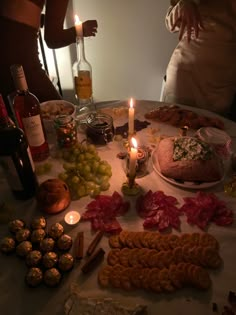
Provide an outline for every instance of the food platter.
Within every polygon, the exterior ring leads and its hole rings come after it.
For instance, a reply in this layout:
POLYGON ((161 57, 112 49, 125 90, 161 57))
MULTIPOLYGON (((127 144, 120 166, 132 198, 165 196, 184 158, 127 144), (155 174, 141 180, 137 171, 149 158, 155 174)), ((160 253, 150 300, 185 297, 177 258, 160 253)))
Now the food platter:
POLYGON ((218 184, 223 180, 224 176, 220 179, 222 180, 207 182, 199 182, 183 181, 179 181, 169 177, 164 176, 161 172, 160 167, 156 152, 157 154, 158 146, 152 153, 151 159, 153 168, 156 173, 162 178, 169 183, 176 186, 189 189, 193 189, 198 190, 210 188, 217 185, 218 184))

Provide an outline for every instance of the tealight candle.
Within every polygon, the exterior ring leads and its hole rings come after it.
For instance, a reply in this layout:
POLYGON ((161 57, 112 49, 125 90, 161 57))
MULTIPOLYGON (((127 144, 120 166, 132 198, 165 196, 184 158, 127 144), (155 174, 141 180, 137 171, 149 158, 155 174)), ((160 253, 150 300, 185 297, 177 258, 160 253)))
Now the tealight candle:
POLYGON ((133 145, 130 150, 129 167, 129 177, 135 177, 136 171, 137 155, 137 143, 136 139, 132 137, 131 140, 131 141, 133 145))
POLYGON ((75 23, 76 34, 78 38, 84 37, 83 36, 83 29, 82 20, 81 22, 78 16, 79 15, 75 15, 74 19, 75 23))
POLYGON ((80 213, 76 211, 69 211, 65 216, 64 221, 65 219, 65 222, 69 225, 74 225, 78 223, 80 219, 80 213))
POLYGON ((128 115, 129 115, 128 118, 128 125, 129 129, 128 131, 131 136, 134 132, 134 113, 133 100, 131 97, 130 102, 129 112, 128 115))

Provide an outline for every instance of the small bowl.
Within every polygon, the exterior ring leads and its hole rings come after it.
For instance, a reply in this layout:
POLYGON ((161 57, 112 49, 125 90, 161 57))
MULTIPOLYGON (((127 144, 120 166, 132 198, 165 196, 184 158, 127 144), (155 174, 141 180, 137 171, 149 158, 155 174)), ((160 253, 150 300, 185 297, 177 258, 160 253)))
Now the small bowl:
POLYGON ((76 109, 74 104, 64 100, 49 100, 51 101, 47 101, 40 104, 42 118, 44 123, 44 126, 46 130, 46 132, 50 132, 49 133, 53 131, 53 122, 55 118, 59 115, 70 115, 74 117, 75 117, 75 115, 76 109))
POLYGON ((232 153, 232 141, 229 135, 224 131, 217 128, 211 127, 203 127, 198 130, 197 129, 196 135, 199 139, 213 146, 216 152, 221 158, 226 159, 230 158, 230 157, 232 153))

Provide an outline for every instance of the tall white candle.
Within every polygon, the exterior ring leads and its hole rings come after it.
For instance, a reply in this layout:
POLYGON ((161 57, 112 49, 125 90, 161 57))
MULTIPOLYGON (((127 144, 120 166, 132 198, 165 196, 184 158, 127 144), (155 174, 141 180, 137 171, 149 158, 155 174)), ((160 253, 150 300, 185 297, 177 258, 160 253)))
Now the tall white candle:
POLYGON ((134 113, 133 100, 131 97, 130 102, 129 112, 128 123, 128 132, 131 136, 134 132, 134 113))
POLYGON ((83 37, 83 31, 82 20, 81 22, 78 16, 79 15, 75 15, 74 19, 76 32, 77 38, 79 38, 83 37))
POLYGON ((136 173, 137 154, 137 143, 136 139, 132 137, 131 140, 133 146, 132 146, 130 150, 129 163, 129 177, 134 177, 136 173))

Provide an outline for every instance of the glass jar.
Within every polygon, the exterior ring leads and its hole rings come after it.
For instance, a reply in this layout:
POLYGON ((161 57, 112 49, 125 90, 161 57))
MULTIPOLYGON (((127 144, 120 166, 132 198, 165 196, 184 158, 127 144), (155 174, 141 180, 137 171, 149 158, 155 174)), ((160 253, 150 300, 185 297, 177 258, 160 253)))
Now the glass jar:
POLYGON ((67 148, 73 146, 77 141, 77 134, 76 123, 74 119, 71 115, 58 115, 54 120, 54 126, 56 133, 58 146, 62 148, 67 148))
POLYGON ((209 144, 214 148, 216 152, 222 159, 226 160, 230 158, 232 153, 232 141, 229 135, 224 131, 217 128, 211 127, 201 127, 196 133, 197 138, 209 144))
POLYGON ((90 113, 86 118, 86 133, 88 140, 90 140, 93 144, 100 145, 104 145, 113 140, 114 134, 113 118, 110 116, 106 114, 100 113, 90 113))

